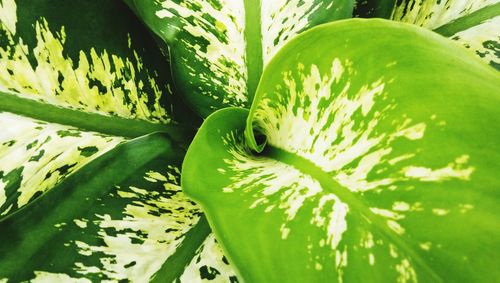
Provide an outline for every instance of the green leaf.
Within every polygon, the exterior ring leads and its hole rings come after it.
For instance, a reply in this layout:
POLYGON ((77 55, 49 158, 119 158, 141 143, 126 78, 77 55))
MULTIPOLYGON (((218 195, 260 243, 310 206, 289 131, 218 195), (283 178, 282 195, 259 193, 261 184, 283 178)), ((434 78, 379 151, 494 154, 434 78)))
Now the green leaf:
POLYGON ((490 282, 499 277, 497 252, 500 247, 500 220, 497 213, 500 202, 499 188, 500 128, 500 74, 448 39, 420 28, 384 20, 347 20, 321 26, 305 33, 288 43, 266 68, 250 112, 240 109, 220 110, 209 117, 201 127, 187 153, 182 169, 182 186, 185 193, 201 205, 214 232, 242 279, 250 282, 490 282))
POLYGON ((161 134, 153 134, 120 145, 87 165, 41 197, 0 222, 0 279, 7 278, 15 283, 28 280, 51 282, 80 282, 115 281, 147 282, 152 279, 162 282, 171 282, 175 280, 186 282, 196 282, 208 276, 229 281, 234 274, 222 255, 198 206, 184 196, 179 186, 180 166, 184 151, 174 146, 169 138, 161 134))
POLYGON ((95 132, 85 132, 75 128, 28 118, 3 111, 0 115, 0 126, 2 130, 0 138, 0 215, 4 216, 14 212, 42 194, 70 174, 76 171, 85 164, 127 139, 123 137, 106 136, 95 132))
MULTIPOLYGON (((169 70, 164 62, 166 58, 161 55, 152 39, 122 3, 113 0, 70 3, 63 1, 46 0, 34 2, 23 0, 3 0, 0 9, 1 20, 0 77, 0 85, 2 92, 12 93, 17 97, 31 99, 57 106, 101 115, 114 116, 154 123, 168 124, 175 119, 171 108, 174 100, 169 80, 169 70), (120 14, 120 17, 110 18, 109 14, 120 14)), ((1 110, 12 111, 12 109, 3 106, 1 110)))
POLYGON ((75 2, 47 0, 34 2, 25 0, 1 0, 0 6, 0 123, 2 130, 0 138, 0 216, 6 215, 23 206, 90 161, 127 139, 158 131, 166 131, 180 143, 188 143, 191 128, 181 124, 188 120, 182 113, 182 105, 175 101, 165 57, 158 50, 155 42, 123 3, 117 0, 75 2))
POLYGON ((322 23, 351 17, 354 0, 325 0, 303 1, 297 0, 271 1, 249 0, 184 0, 146 1, 124 0, 146 24, 153 31, 168 44, 172 57, 172 67, 175 83, 190 106, 202 116, 206 116, 215 110, 228 106, 248 107, 253 97, 263 69, 278 50, 288 41, 301 32, 322 23))
POLYGON ((496 0, 472 0, 460 1, 454 0, 450 1, 432 0, 405 0, 401 1, 387 0, 376 0, 374 1, 364 1, 359 4, 356 12, 358 16, 365 17, 380 17, 417 25, 433 30, 442 35, 456 40, 465 47, 500 71, 500 1, 496 0))
POLYGON ((182 195, 179 185, 179 167, 197 120, 177 99, 173 91, 167 58, 159 51, 153 38, 123 3, 117 0, 93 1, 25 1, 1 0, 0 6, 0 195, 0 281, 19 282, 27 280, 50 282, 141 281, 158 280, 193 282, 209 279, 235 281, 234 273, 228 264, 198 207, 182 195), (162 134, 154 134, 128 141, 132 138, 159 131, 166 132, 174 141, 162 134))

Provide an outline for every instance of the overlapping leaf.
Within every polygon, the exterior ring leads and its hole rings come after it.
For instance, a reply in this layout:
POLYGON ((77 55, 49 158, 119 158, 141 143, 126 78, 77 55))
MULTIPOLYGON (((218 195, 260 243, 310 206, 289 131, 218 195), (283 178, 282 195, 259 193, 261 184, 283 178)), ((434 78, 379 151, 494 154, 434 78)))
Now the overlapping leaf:
POLYGON ((175 98, 166 61, 148 32, 121 1, 44 1, 2 0, 0 4, 0 139, 0 281, 70 282, 121 281, 147 282, 151 279, 194 282, 206 279, 235 281, 234 273, 225 260, 197 206, 182 195, 179 185, 179 166, 196 120, 175 98), (158 131, 168 132, 177 145, 164 135, 156 134, 132 141, 128 139, 158 131))
POLYGON ((32 198, 50 188, 65 176, 126 139, 159 130, 168 131, 180 140, 185 132, 181 127, 173 128, 177 123, 172 110, 173 95, 170 89, 168 70, 161 62, 164 58, 157 50, 154 42, 140 26, 126 7, 118 1, 68 3, 63 1, 26 1, 2 0, 0 7, 1 22, 0 59, 0 104, 2 131, 1 137, 0 194, 0 214, 5 215, 26 204, 32 198), (125 14, 117 19, 110 19, 108 15, 113 12, 125 14))
POLYGON ((285 46, 266 69, 251 110, 227 109, 215 113, 206 120, 189 148, 183 167, 182 178, 184 192, 201 204, 216 235, 243 279, 253 282, 492 282, 497 276, 500 222, 496 210, 500 204, 498 171, 500 120, 500 74, 456 44, 436 34, 413 26, 382 20, 349 20, 321 26, 303 34, 285 46))
POLYGON ((173 146, 171 140, 163 135, 154 134, 120 145, 87 165, 66 179, 59 185, 19 211, 0 222, 0 279, 5 278, 17 282, 29 280, 35 282, 78 282, 117 281, 148 282, 153 279, 159 281, 199 282, 205 279, 216 279, 220 282, 235 281, 234 273, 225 260, 199 208, 184 196, 179 187, 180 167, 184 151, 173 146))
POLYGON ((496 0, 454 0, 450 1, 432 0, 406 0, 402 1, 386 0, 376 0, 374 1, 359 1, 357 9, 357 14, 362 17, 381 17, 412 24, 424 27, 435 31, 444 36, 454 39, 495 68, 500 70, 500 1, 496 0))
POLYGON ((354 0, 319 0, 309 1, 287 0, 274 1, 244 0, 226 0, 208 1, 189 0, 163 1, 157 0, 145 1, 125 0, 129 5, 150 28, 168 44, 172 57, 172 68, 176 85, 184 97, 197 113, 206 116, 215 110, 229 106, 248 107, 251 102, 263 68, 283 45, 300 32, 325 22, 351 17, 354 0))

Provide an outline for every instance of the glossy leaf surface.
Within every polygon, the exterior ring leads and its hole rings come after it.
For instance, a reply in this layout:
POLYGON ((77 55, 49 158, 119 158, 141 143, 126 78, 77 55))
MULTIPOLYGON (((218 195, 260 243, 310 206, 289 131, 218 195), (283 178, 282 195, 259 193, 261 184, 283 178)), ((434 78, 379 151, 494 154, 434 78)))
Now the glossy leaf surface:
POLYGON ((124 5, 117 1, 108 0, 101 3, 94 1, 80 1, 73 3, 62 1, 43 1, 3 0, 1 8, 1 33, 2 37, 0 53, 0 85, 3 92, 10 92, 17 96, 45 102, 62 107, 80 110, 103 115, 111 115, 147 121, 169 123, 172 119, 172 94, 169 90, 169 67, 161 62, 166 59, 159 52, 147 32, 127 9, 124 5), (113 13, 122 15, 113 19, 108 16, 113 13))
POLYGON ((164 58, 147 32, 120 1, 79 1, 72 3, 65 1, 43 1, 3 0, 0 6, 0 109, 0 123, 2 127, 0 138, 0 214, 5 215, 24 205, 91 160, 127 139, 156 131, 167 131, 180 142, 186 142, 186 128, 178 126, 178 122, 184 119, 172 112, 174 94, 170 91, 169 70, 161 62, 164 58), (121 14, 120 18, 110 18, 109 13, 121 14))
POLYGON ((489 282, 498 277, 499 219, 496 212, 499 205, 499 184, 500 77, 497 72, 456 44, 434 33, 409 25, 380 20, 347 20, 318 27, 292 40, 266 68, 251 110, 229 109, 216 112, 205 121, 190 147, 183 165, 182 184, 184 191, 202 206, 215 233, 242 278, 251 282, 489 282))
POLYGON ((172 69, 176 85, 191 107, 202 116, 206 116, 215 110, 229 106, 248 107, 254 95, 263 68, 280 48, 292 38, 301 32, 322 23, 351 17, 354 4, 354 0, 319 0, 307 1, 289 0, 271 1, 249 0, 221 0, 211 1, 203 0, 145 1, 125 0, 146 25, 168 44, 172 58, 172 69))
POLYGON ((0 281, 69 282, 176 280, 190 282, 214 279, 229 282, 235 278, 197 206, 183 196, 179 186, 179 168, 196 121, 174 95, 166 57, 161 54, 149 33, 121 1, 42 1, 2 0, 0 4, 0 218, 0 281), (174 141, 161 133, 134 140, 129 139, 158 131, 167 132, 174 141))
POLYGON ((433 30, 444 36, 454 39, 495 68, 500 70, 500 1, 496 0, 454 0, 450 1, 432 0, 405 0, 401 1, 387 0, 375 0, 373 1, 359 1, 356 14, 362 17, 380 17, 417 25, 433 30))
POLYGON ((143 282, 156 281, 200 282, 205 278, 228 282, 236 277, 223 257, 198 206, 184 196, 179 185, 179 166, 183 157, 183 150, 176 148, 165 135, 154 134, 122 144, 88 164, 50 191, 9 217, 0 222, 0 278, 7 278, 14 282, 29 280, 36 282, 73 282, 120 281, 143 282), (210 250, 203 254, 204 247, 210 250))

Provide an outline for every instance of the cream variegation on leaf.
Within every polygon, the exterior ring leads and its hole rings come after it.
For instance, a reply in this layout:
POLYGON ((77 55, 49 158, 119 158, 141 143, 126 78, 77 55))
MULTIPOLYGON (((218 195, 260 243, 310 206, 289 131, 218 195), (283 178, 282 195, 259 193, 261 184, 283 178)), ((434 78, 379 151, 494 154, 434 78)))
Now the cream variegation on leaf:
POLYGON ((485 275, 493 269, 496 261, 487 251, 498 248, 495 209, 499 200, 493 195, 500 185, 494 176, 499 166, 493 165, 499 151, 497 143, 499 129, 493 121, 498 120, 498 98, 500 77, 497 72, 456 44, 424 29, 382 20, 352 20, 329 24, 305 33, 284 47, 266 69, 250 111, 238 109, 227 109, 216 112, 206 120, 188 151, 182 173, 184 191, 201 205, 220 242, 243 279, 249 281, 322 282, 425 282, 494 280, 495 274, 485 275), (476 251, 492 261, 478 262, 476 251), (445 75, 441 77, 431 72, 437 68, 445 75), (364 38, 367 33, 372 35, 369 45, 364 38), (211 170, 202 164, 211 164, 211 170))
POLYGON ((183 115, 191 115, 175 98, 167 62, 146 30, 121 1, 44 1, 0 0, 0 231, 0 282, 72 282, 119 281, 146 282, 168 278, 185 282, 200 282, 206 279, 206 269, 211 280, 235 281, 236 277, 217 244, 198 206, 183 195, 179 182, 181 161, 185 151, 182 147, 190 140, 189 133, 196 124, 186 125, 183 115), (151 132, 166 131, 170 136, 151 132))
POLYGON ((147 26, 166 42, 172 55, 172 66, 174 79, 187 102, 202 116, 206 116, 216 110, 227 106, 248 107, 254 94, 263 69, 283 45, 300 33, 322 23, 351 17, 354 1, 350 0, 320 0, 308 1, 290 0, 270 1, 248 0, 224 0, 208 1, 204 0, 148 1, 125 0, 147 26))
POLYGON ((383 17, 389 19, 419 26, 435 31, 440 34, 455 40, 468 49, 474 54, 478 56, 495 68, 500 70, 500 28, 498 23, 500 15, 500 1, 496 0, 450 0, 446 1, 436 0, 414 0, 392 1, 376 1, 359 2, 358 4, 364 8, 364 12, 358 11, 361 17, 383 17))

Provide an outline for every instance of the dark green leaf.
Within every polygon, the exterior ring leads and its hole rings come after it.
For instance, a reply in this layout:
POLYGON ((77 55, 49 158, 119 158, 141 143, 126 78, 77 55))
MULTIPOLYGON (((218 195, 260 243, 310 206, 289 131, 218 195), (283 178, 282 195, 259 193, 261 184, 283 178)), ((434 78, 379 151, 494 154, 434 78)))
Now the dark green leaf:
POLYGON ((0 123, 2 130, 0 138, 0 215, 11 213, 53 186, 88 162, 127 139, 158 131, 166 131, 180 143, 188 143, 192 128, 179 124, 187 120, 183 115, 193 115, 185 112, 172 93, 168 65, 148 32, 122 2, 117 0, 93 1, 75 1, 51 0, 36 1, 20 0, 3 0, 0 5, 0 112, 0 123), (179 113, 173 113, 174 106, 179 113))
POLYGON ((121 281, 147 281, 152 278, 163 280, 182 278, 200 280, 204 265, 219 272, 217 279, 234 277, 198 208, 183 196, 179 187, 179 165, 197 119, 174 98, 167 59, 157 48, 156 43, 124 4, 119 0, 93 1, 44 1, 2 0, 0 4, 0 188, 0 281, 18 282, 26 280, 56 282, 121 281), (168 132, 178 146, 162 135, 156 134, 129 142, 128 139, 158 131, 168 132))
POLYGON ((153 278, 160 282, 179 280, 186 282, 200 281, 208 267, 212 271, 211 276, 228 281, 234 274, 228 264, 223 262, 223 257, 199 208, 184 196, 179 185, 179 166, 183 157, 183 151, 173 145, 168 138, 160 134, 153 134, 118 146, 85 166, 36 200, 0 222, 0 279, 7 278, 13 282, 19 282, 27 280, 51 282, 69 281, 74 282, 120 281, 147 282, 153 278))
POLYGON ((467 0, 463 1, 451 0, 447 1, 437 0, 404 0, 400 1, 390 0, 376 0, 372 1, 359 1, 356 12, 359 17, 380 17, 417 25, 434 30, 444 36, 454 39, 495 68, 500 70, 500 2, 497 0, 467 0))
POLYGON ((354 0, 313 0, 309 1, 295 0, 270 1, 250 0, 185 0, 145 1, 125 0, 143 21, 160 37, 168 44, 172 57, 172 67, 175 83, 191 107, 202 116, 206 116, 215 110, 228 106, 248 107, 253 97, 263 69, 281 47, 292 38, 301 32, 322 23, 351 17, 353 8, 354 0))

